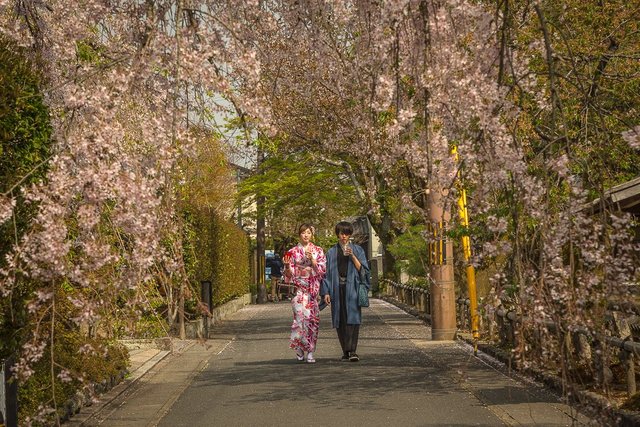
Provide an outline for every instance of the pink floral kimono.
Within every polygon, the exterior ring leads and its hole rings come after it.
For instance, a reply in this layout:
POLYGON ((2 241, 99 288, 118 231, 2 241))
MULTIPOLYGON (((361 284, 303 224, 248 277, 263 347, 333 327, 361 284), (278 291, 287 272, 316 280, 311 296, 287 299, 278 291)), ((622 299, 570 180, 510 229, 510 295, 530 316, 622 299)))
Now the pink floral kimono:
POLYGON ((300 243, 288 251, 287 255, 291 257, 291 266, 293 275, 289 278, 285 274, 285 283, 294 283, 296 292, 292 299, 293 321, 291 330, 290 345, 292 349, 308 352, 314 352, 318 338, 319 320, 319 311, 317 299, 321 283, 326 271, 326 260, 323 249, 309 242, 312 256, 316 258, 317 264, 315 270, 305 255, 304 247, 300 243))

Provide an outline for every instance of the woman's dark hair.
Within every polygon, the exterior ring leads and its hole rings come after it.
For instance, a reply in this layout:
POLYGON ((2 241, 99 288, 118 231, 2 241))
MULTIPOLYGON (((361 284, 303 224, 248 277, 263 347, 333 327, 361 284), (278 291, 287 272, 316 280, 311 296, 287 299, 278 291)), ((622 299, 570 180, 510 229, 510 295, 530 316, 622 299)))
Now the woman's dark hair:
POLYGON ((340 221, 335 227, 335 233, 337 237, 340 233, 341 233, 345 235, 349 235, 349 236, 353 234, 353 227, 351 223, 346 221, 340 221))
POLYGON ((311 234, 315 234, 315 230, 314 226, 308 223, 304 223, 300 225, 298 231, 298 235, 303 234, 301 233, 307 230, 311 230, 311 234))

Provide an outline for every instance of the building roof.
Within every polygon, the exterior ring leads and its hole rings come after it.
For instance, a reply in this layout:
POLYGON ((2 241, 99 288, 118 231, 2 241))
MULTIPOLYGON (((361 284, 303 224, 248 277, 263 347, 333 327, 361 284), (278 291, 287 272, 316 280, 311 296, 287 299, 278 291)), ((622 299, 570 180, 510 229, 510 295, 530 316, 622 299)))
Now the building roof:
MULTIPOLYGON (((631 180, 606 190, 604 193, 602 198, 605 205, 611 209, 619 210, 632 213, 636 215, 640 215, 640 176, 631 180)), ((601 199, 599 198, 590 203, 589 206, 594 214, 600 211, 601 203, 601 199)))

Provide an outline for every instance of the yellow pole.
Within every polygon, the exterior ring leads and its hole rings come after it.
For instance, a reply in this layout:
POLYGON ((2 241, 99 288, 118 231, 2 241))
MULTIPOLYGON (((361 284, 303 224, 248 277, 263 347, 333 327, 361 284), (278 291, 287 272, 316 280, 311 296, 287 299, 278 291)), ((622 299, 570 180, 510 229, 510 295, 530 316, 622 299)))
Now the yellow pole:
MULTIPOLYGON (((479 318, 477 306, 477 293, 475 275, 475 270, 471 262, 471 245, 469 235, 464 235, 462 239, 464 258, 467 265, 466 270, 467 281, 470 306, 471 322, 472 334, 474 341, 474 354, 477 354, 477 342, 479 338, 479 318)), ((462 225, 467 229, 469 225, 469 220, 467 206, 466 190, 459 184, 460 194, 458 200, 458 212, 462 225)), ((453 152, 458 160, 457 147, 453 147, 453 152)))

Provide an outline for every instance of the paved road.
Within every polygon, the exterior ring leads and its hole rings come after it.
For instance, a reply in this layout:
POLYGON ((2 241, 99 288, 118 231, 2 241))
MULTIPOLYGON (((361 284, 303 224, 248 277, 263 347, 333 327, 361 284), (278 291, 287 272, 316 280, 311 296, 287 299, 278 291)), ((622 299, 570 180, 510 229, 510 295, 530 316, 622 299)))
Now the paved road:
POLYGON ((331 329, 328 309, 322 313, 316 364, 298 363, 288 345, 291 310, 287 303, 248 306, 214 329, 207 347, 197 343, 181 353, 164 360, 133 387, 84 425, 142 426, 269 426, 308 425, 417 426, 578 425, 589 423, 583 416, 576 421, 570 408, 560 403, 558 399, 534 384, 523 384, 503 374, 499 366, 473 356, 471 348, 458 342, 430 342, 430 330, 420 321, 384 301, 372 300, 372 306, 365 311, 358 352, 362 360, 356 363, 338 361, 341 354, 335 331, 331 329))

